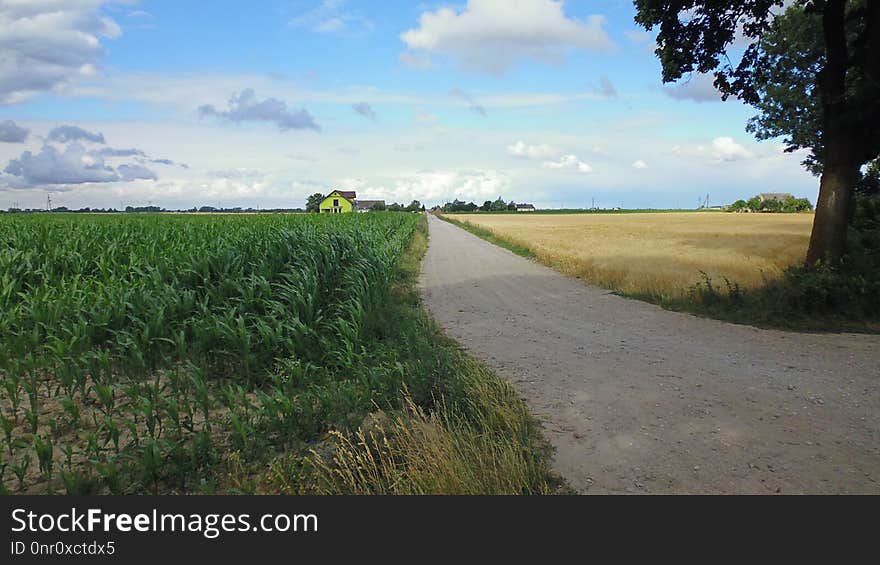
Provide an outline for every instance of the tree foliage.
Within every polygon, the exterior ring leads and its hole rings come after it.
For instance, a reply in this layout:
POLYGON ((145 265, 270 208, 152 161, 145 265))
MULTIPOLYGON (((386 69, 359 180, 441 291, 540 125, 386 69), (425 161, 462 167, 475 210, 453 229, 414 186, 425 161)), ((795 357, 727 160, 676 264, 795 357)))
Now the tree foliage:
POLYGON ((479 207, 475 203, 471 202, 467 203, 454 198, 453 202, 448 202, 442 206, 442 211, 447 213, 464 212, 471 212, 476 211, 479 207))
POLYGON ((636 21, 648 29, 659 27, 656 52, 662 64, 664 82, 672 82, 691 72, 712 73, 724 100, 733 95, 761 111, 747 126, 760 140, 783 136, 788 152, 804 148, 810 152, 804 163, 814 174, 822 174, 817 212, 806 262, 808 266, 827 259, 840 260, 846 248, 848 218, 852 214, 854 190, 861 176, 860 167, 880 154, 880 2, 872 0, 797 0, 784 12, 782 0, 635 0, 637 11, 636 21))
POLYGON ((738 200, 726 209, 730 212, 746 212, 795 213, 804 212, 813 210, 813 206, 808 199, 790 196, 783 200, 768 199, 762 201, 760 197, 756 196, 747 201, 743 200, 738 200))
POLYGON ((761 140, 783 137, 787 153, 804 148, 811 152, 803 162, 804 166, 814 174, 820 174, 822 167, 822 145, 820 132, 822 128, 822 105, 817 86, 817 78, 825 62, 821 19, 816 13, 809 13, 801 7, 795 6, 773 20, 768 29, 759 42, 760 62, 755 68, 754 83, 757 98, 752 104, 761 112, 749 120, 747 130, 761 140))
POLYGON ((320 213, 320 205, 324 198, 324 194, 316 193, 310 196, 309 196, 307 200, 306 211, 312 213, 320 213))

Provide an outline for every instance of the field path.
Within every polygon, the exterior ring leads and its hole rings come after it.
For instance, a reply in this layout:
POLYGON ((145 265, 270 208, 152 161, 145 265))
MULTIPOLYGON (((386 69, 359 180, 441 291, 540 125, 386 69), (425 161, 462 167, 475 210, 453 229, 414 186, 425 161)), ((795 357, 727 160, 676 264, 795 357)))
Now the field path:
POLYGON ((803 334, 757 329, 666 311, 654 305, 618 297, 488 243, 463 230, 429 215, 430 243, 423 263, 421 284, 426 305, 447 332, 513 384, 545 426, 546 435, 556 449, 555 468, 579 493, 880 493, 880 336, 803 334))

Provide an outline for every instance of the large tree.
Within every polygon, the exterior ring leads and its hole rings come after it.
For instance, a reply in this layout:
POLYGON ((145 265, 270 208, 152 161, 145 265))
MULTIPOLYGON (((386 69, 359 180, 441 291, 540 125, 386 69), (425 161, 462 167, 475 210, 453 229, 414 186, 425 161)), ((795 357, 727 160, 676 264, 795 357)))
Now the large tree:
POLYGON ((310 213, 320 213, 320 205, 324 199, 324 195, 319 193, 315 193, 308 197, 306 207, 306 211, 310 213))
POLYGON ((801 0, 794 2, 782 18, 782 0, 634 0, 637 10, 636 21, 649 30, 659 26, 657 54, 663 66, 663 82, 671 82, 693 72, 714 74, 714 83, 724 99, 732 95, 758 108, 762 112, 748 125, 761 139, 783 135, 790 151, 804 147, 811 151, 804 164, 821 175, 819 199, 806 264, 810 266, 821 260, 841 258, 845 250, 849 210, 862 165, 880 155, 880 0, 801 0))

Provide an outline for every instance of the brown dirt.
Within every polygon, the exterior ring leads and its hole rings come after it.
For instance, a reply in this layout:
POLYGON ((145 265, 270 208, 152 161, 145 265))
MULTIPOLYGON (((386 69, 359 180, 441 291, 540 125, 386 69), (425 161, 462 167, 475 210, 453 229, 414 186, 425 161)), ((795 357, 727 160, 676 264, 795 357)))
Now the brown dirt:
POLYGON ((666 311, 656 306, 615 296, 490 244, 450 224, 429 216, 430 242, 423 264, 421 282, 425 303, 448 333, 515 385, 535 414, 543 420, 547 437, 556 448, 555 469, 580 493, 880 493, 880 336, 789 333, 737 325, 666 311))

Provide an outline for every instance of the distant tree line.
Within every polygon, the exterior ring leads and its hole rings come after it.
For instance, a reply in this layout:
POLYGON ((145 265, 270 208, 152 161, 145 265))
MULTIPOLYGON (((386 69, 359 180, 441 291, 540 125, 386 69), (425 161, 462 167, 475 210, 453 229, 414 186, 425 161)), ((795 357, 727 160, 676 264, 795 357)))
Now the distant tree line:
MULTIPOLYGON (((387 204, 378 202, 371 206, 371 211, 387 211, 414 212, 425 211, 424 205, 417 200, 413 200, 410 204, 405 206, 398 203, 387 204)), ((321 201, 322 203, 326 196, 320 193, 315 193, 308 197, 306 205, 306 211, 312 213, 319 213, 321 201)))
POLYGON ((244 213, 250 214, 257 213, 301 213, 305 211, 300 208, 275 208, 269 209, 263 208, 259 209, 238 207, 226 208, 209 206, 193 207, 188 209, 170 210, 157 206, 127 206, 121 211, 114 208, 92 208, 88 207, 77 209, 71 209, 60 205, 49 210, 32 208, 24 209, 12 207, 4 211, 0 209, 0 213, 88 213, 92 214, 99 213, 217 213, 227 214, 244 213))
POLYGON ((441 209, 445 213, 481 211, 486 212, 515 211, 517 205, 515 201, 506 202, 500 197, 494 201, 485 201, 481 207, 472 202, 466 202, 456 199, 443 205, 441 209))
POLYGON ((730 212, 744 212, 781 213, 795 213, 813 211, 813 206, 807 198, 797 198, 790 196, 783 200, 771 199, 762 200, 759 196, 755 196, 747 201, 740 199, 726 209, 730 212))
POLYGON ((413 200, 410 204, 406 206, 396 203, 387 204, 379 203, 374 204, 371 208, 372 211, 385 211, 408 212, 415 212, 424 211, 425 207, 417 200, 413 200))

